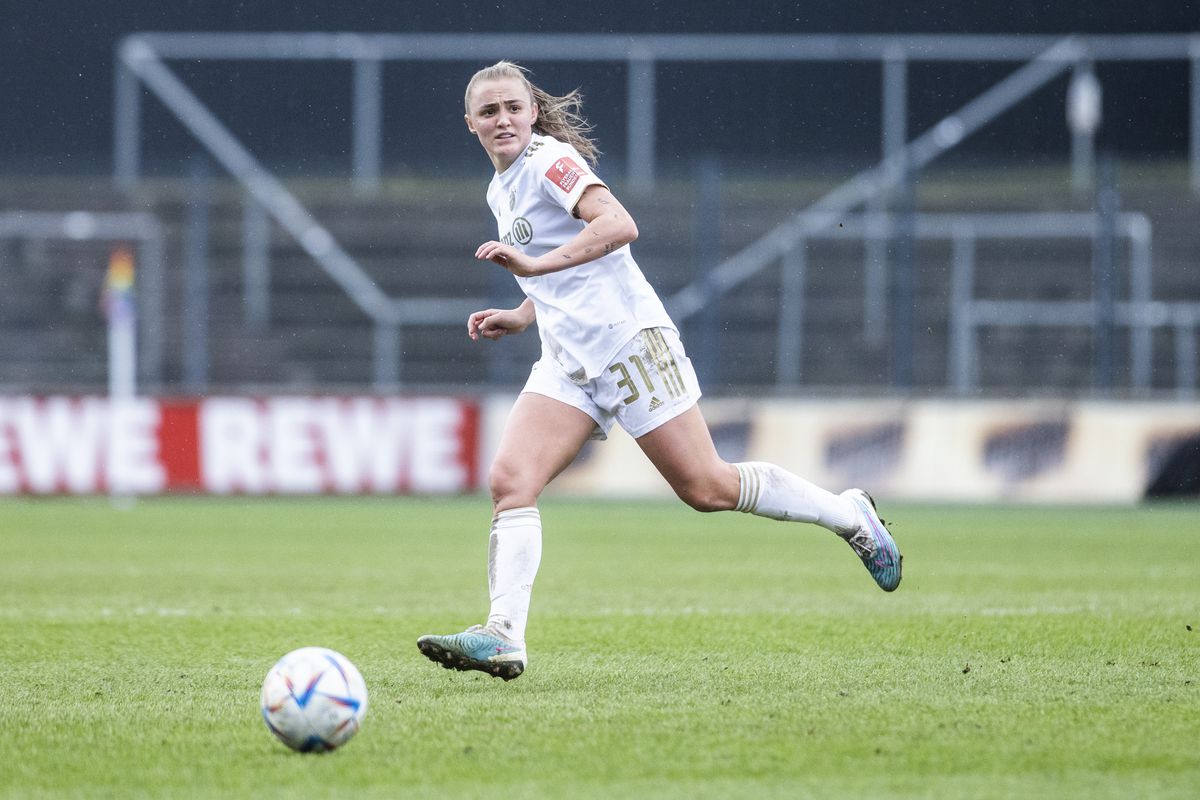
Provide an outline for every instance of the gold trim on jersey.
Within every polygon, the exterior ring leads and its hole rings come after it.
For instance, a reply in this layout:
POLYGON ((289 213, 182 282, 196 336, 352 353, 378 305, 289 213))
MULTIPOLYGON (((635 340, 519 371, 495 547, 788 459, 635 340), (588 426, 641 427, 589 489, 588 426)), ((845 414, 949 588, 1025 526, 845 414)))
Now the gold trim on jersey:
POLYGON ((654 365, 663 381, 666 389, 672 399, 677 399, 687 393, 686 385, 674 357, 659 328, 649 328, 642 331, 642 337, 654 365))

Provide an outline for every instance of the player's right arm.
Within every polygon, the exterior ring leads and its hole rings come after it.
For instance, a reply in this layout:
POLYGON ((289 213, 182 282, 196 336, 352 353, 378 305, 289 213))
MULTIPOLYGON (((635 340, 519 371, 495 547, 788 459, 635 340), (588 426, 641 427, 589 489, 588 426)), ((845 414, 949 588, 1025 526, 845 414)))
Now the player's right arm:
POLYGON ((468 319, 468 334, 472 340, 477 340, 481 337, 495 341, 506 335, 521 333, 536 320, 535 308, 532 299, 527 298, 521 305, 513 309, 486 309, 472 313, 468 319))
POLYGON ((592 184, 585 189, 574 210, 574 215, 586 223, 582 231, 566 243, 538 257, 532 257, 514 246, 497 241, 488 241, 481 245, 474 256, 478 259, 492 261, 519 277, 532 277, 548 274, 584 264, 602 257, 637 239, 638 229, 631 215, 603 184, 592 184))

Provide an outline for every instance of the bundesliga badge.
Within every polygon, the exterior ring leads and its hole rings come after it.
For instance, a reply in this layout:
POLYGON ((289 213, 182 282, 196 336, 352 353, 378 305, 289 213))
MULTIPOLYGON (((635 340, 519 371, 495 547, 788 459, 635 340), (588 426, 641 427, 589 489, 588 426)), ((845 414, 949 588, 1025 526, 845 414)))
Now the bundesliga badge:
POLYGON ((582 175, 586 174, 586 170, 581 167, 568 157, 564 157, 556 160, 546 174, 547 178, 562 190, 569 194, 577 183, 582 175))

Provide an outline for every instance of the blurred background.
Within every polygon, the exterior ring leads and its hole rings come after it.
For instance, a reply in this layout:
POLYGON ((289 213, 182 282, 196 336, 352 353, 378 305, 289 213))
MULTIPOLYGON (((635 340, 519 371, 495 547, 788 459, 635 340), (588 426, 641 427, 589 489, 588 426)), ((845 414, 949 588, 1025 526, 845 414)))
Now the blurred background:
MULTIPOLYGON (((466 416, 461 490, 476 487, 494 426, 538 355, 536 336, 478 345, 462 333, 469 311, 521 301, 511 277, 470 258, 477 244, 496 235, 483 196, 492 168, 462 121, 462 90, 475 69, 505 57, 524 63, 552 94, 580 88, 603 153, 598 169, 640 224, 634 254, 680 326, 713 410, 714 432, 729 458, 815 441, 808 474, 875 478, 902 496, 1138 499, 1160 478, 1183 493, 1200 492, 1200 412, 1197 407, 1200 312, 1200 7, 1195 3, 985 4, 750 3, 612 1, 589 9, 554 3, 236 3, 2 4, 0 166, 0 442, 8 460, 7 491, 69 490, 81 398, 108 396, 156 401, 152 427, 205 425, 203 398, 286 398, 450 398, 466 416), (947 447, 981 469, 962 490, 920 492, 948 469, 947 447), (58 431, 64 448, 40 479, 29 477, 37 425, 58 431), (1130 431, 1115 455, 1111 430, 1130 431), (938 435, 918 435, 925 414, 938 435)), ((203 451, 148 487, 207 486, 203 451)), ((92 489, 118 482, 100 461, 92 489)), ((296 489, 323 492, 338 483, 327 476, 296 489)), ((336 490, 381 488, 361 479, 336 490)))

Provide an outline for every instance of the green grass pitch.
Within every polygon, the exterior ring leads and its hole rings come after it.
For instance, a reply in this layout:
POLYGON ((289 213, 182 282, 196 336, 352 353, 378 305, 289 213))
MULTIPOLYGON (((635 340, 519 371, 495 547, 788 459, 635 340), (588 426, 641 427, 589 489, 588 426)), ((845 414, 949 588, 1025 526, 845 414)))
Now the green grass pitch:
POLYGON ((482 498, 254 500, 151 499, 121 511, 101 499, 0 501, 0 797, 378 797, 712 797, 987 797, 1190 798, 1200 795, 1200 507, 1193 503, 1121 508, 883 506, 906 557, 904 583, 892 596, 879 591, 843 542, 815 527, 777 523, 738 514, 700 515, 674 503, 545 502, 545 549, 530 622, 530 669, 516 682, 442 670, 418 655, 416 636, 462 629, 485 615, 487 504, 482 498), (344 749, 321 757, 293 754, 269 736, 258 712, 260 682, 277 656, 304 644, 340 649, 359 666, 371 692, 364 728, 344 749))

